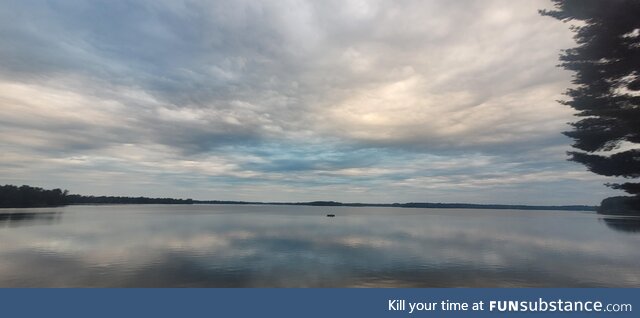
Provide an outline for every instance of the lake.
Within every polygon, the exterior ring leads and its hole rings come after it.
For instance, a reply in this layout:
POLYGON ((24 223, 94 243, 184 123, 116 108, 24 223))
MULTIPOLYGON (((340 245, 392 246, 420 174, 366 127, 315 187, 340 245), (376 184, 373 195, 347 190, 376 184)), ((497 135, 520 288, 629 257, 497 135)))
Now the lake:
POLYGON ((104 205, 29 209, 0 209, 0 287, 602 287, 640 287, 640 218, 606 218, 591 212, 390 208, 362 207, 326 207, 247 205, 104 205))

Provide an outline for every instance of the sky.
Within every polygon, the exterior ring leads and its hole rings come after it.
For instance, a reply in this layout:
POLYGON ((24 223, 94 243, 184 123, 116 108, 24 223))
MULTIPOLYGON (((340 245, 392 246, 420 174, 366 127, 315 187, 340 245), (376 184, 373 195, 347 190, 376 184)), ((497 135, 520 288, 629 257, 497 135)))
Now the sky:
POLYGON ((216 0, 62 1, 6 0, 0 7, 0 183, 68 189, 71 193, 255 201, 297 201, 330 200, 345 202, 456 202, 522 204, 598 204, 603 198, 619 193, 602 186, 612 180, 588 172, 584 166, 566 160, 572 140, 562 134, 575 119, 573 109, 559 104, 573 74, 557 67, 560 50, 575 46, 568 24, 538 14, 537 9, 551 8, 550 1, 467 0, 459 1, 294 0, 272 1, 216 0))

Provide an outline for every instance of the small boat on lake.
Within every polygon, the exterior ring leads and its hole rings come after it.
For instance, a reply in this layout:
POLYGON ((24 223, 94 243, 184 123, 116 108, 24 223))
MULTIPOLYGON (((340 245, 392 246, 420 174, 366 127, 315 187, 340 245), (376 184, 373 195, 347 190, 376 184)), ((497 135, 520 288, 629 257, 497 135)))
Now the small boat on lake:
POLYGON ((335 214, 328 214, 325 216, 330 217, 335 217, 335 214))

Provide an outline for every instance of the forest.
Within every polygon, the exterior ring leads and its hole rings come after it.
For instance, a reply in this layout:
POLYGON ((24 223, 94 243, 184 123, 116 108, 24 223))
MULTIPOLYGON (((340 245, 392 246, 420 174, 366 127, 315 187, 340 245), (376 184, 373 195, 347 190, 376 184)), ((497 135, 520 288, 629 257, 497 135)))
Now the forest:
POLYGON ((50 207, 74 204, 192 204, 194 200, 188 199, 158 198, 138 197, 108 196, 87 196, 75 194, 69 194, 69 190, 63 190, 58 188, 49 190, 38 187, 34 187, 25 185, 20 186, 10 185, 0 186, 0 208, 50 207))
POLYGON ((5 208, 36 207, 60 206, 68 204, 68 191, 59 189, 59 188, 49 190, 37 187, 33 187, 25 185, 19 187, 14 185, 5 185, 0 187, 0 207, 5 208))

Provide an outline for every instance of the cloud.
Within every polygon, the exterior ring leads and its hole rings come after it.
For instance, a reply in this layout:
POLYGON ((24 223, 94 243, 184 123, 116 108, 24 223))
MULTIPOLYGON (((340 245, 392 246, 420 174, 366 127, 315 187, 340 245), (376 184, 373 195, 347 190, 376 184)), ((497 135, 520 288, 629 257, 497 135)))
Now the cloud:
POLYGON ((1 175, 7 182, 39 184, 107 194, 181 195, 204 198, 302 200, 306 199, 377 200, 503 200, 504 184, 515 185, 523 193, 516 198, 527 202, 546 199, 531 189, 540 184, 566 190, 568 197, 548 200, 595 203, 593 195, 573 191, 579 184, 604 194, 602 177, 584 177, 582 166, 563 162, 568 140, 560 135, 573 116, 569 108, 555 103, 569 83, 570 74, 555 67, 559 50, 573 45, 567 26, 538 15, 536 10, 550 5, 545 1, 518 3, 507 1, 404 1, 400 3, 376 1, 285 1, 262 3, 247 1, 124 1, 92 2, 9 1, 0 8, 0 125, 1 175), (455 189, 474 183, 478 195, 455 189), (91 177, 93 186, 86 186, 86 177, 91 177))

